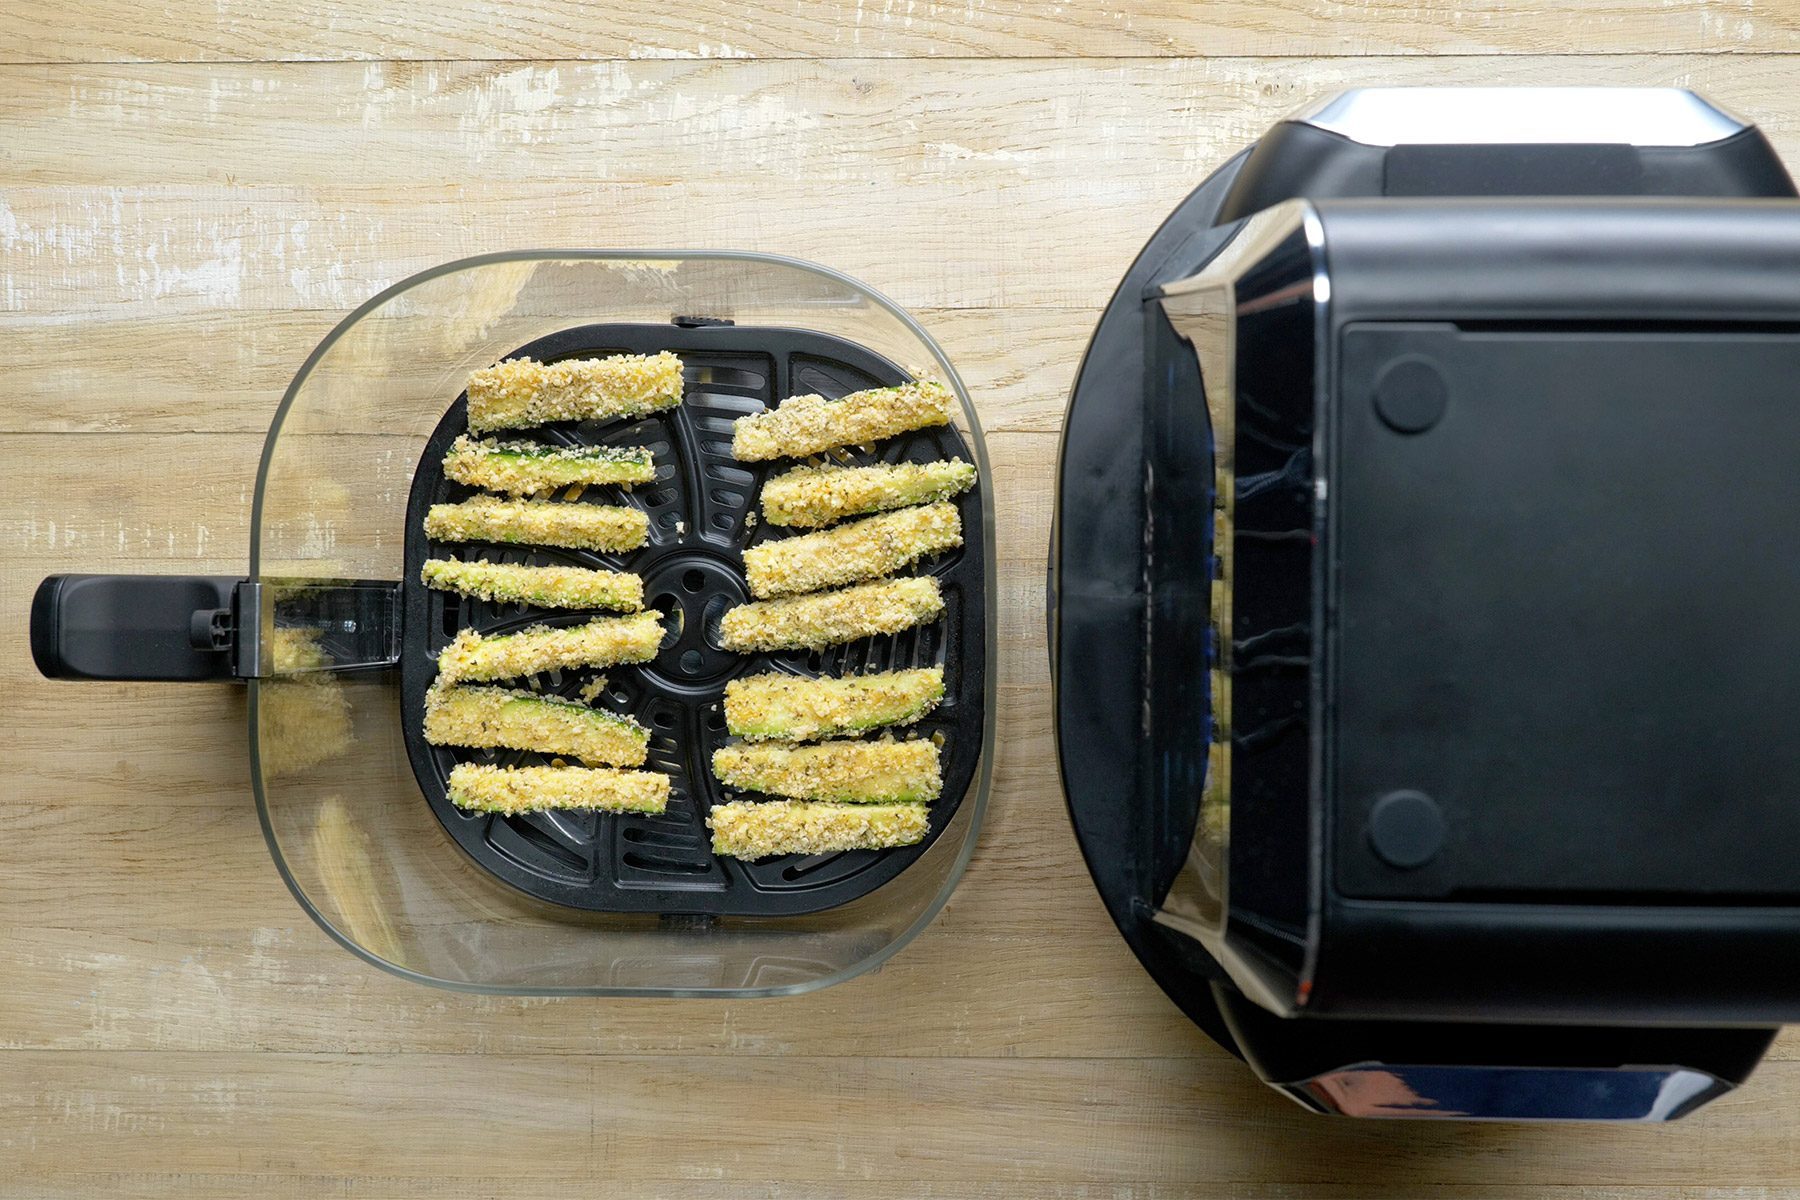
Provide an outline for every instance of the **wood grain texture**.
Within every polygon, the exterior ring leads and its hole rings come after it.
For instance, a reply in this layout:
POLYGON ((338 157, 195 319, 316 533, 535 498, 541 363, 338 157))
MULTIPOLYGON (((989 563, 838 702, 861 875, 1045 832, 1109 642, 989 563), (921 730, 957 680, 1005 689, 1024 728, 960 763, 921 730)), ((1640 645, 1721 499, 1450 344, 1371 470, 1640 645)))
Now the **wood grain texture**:
MULTIPOLYGON (((1546 1200, 1794 1200, 1800 1189, 1758 1188, 1596 1186, 1534 1186, 1523 1192, 1517 1187, 1399 1182, 1386 1185, 1261 1183, 1234 1181, 1219 1183, 1069 1182, 1053 1181, 1004 1182, 975 1178, 953 1182, 934 1180, 834 1180, 828 1183, 786 1182, 766 1191, 736 1181, 682 1180, 675 1189, 666 1181, 622 1180, 603 1173, 599 1177, 584 1175, 522 1179, 515 1175, 470 1176, 466 1178, 370 1176, 349 1177, 298 1173, 282 1177, 283 1194, 400 1200, 567 1200, 571 1193, 600 1200, 664 1200, 674 1194, 689 1200, 738 1200, 747 1195, 768 1195, 784 1200, 1514 1200, 1523 1193, 1546 1200)), ((152 1200, 176 1190, 183 1200, 240 1200, 247 1195, 270 1196, 268 1176, 239 1173, 183 1173, 174 1177, 137 1172, 31 1172, 8 1177, 25 1200, 89 1200, 96 1195, 123 1200, 152 1200)))
MULTIPOLYGON (((0 193, 0 325, 268 310, 347 312, 380 288, 452 257, 527 246, 735 246, 828 261, 914 308, 1097 308, 1152 229, 1205 173, 1306 97, 1355 84, 1477 78, 1494 83, 1692 84, 1757 117, 1785 153, 1800 147, 1800 123, 1780 98, 1792 85, 1790 57, 1669 55, 1584 58, 886 62, 379 64, 0 68, 0 127, 7 131, 6 181, 0 193)), ((1074 364, 1057 363, 1056 388, 1064 387, 1074 364)))
POLYGON ((130 1171, 148 1159, 178 1161, 186 1172, 221 1173, 239 1169, 248 1154, 292 1172, 324 1175, 484 1177, 502 1154, 510 1176, 527 1181, 621 1174, 625 1163, 636 1185, 867 1181, 1163 1183, 1231 1186, 1244 1179, 1293 1187, 1337 1183, 1529 1187, 1546 1178, 1670 1188, 1715 1185, 1722 1172, 1751 1166, 1776 1187, 1800 1184, 1788 1106, 1800 1100, 1800 1065, 1772 1063, 1761 1072, 1762 1097, 1727 1096, 1707 1119, 1670 1127, 1510 1127, 1320 1121, 1257 1083, 1226 1055, 1176 1059, 1002 1058, 985 1060, 654 1055, 317 1055, 163 1052, 20 1052, 8 1055, 15 1074, 0 1100, 0 1142, 14 1171, 37 1171, 72 1161, 88 1171, 130 1171), (304 1149, 280 1150, 298 1132, 307 1138, 304 1149))
POLYGON ((779 1197, 1172 1200, 1176 1197, 1623 1200, 1800 1197, 1800 1146, 1787 1113, 1800 1098, 1800 1039, 1790 1034, 1746 1089, 1674 1130, 1603 1130, 1362 1126, 1305 1117, 1203 1039, 1135 966, 1088 883, 1055 786, 1044 663, 1042 566, 1060 411, 1094 319, 1145 236, 1204 172, 1304 97, 1362 81, 1672 83, 1697 86, 1759 120, 1786 154, 1800 159, 1800 114, 1791 97, 1800 5, 1763 0, 1569 3, 1297 0, 1036 5, 998 0, 587 6, 572 0, 448 4, 14 1, 0 49, 0 681, 12 704, 0 780, 0 1147, 4 1196, 779 1197), (254 464, 274 407, 299 361, 352 306, 409 273, 459 255, 521 246, 736 245, 815 258, 859 276, 914 309, 971 384, 987 429, 1000 527, 1002 730, 989 823, 965 881, 936 923, 881 971, 793 1000, 722 1002, 513 999, 429 991, 358 963, 304 918, 271 866, 248 792, 243 697, 232 689, 47 683, 30 667, 23 622, 35 581, 54 570, 236 572, 246 564, 254 464))
POLYGON ((0 51, 6 61, 553 59, 896 57, 995 58, 1284 54, 1501 53, 1724 51, 1794 46, 1800 15, 1780 3, 1690 1, 1578 0, 1553 6, 1521 6, 1502 0, 1387 0, 1355 5, 1329 0, 1111 0, 1104 4, 1044 3, 1029 0, 754 0, 741 4, 658 5, 650 0, 626 0, 600 7, 573 0, 456 0, 430 5, 393 5, 374 0, 303 0, 274 6, 246 0, 114 0, 71 6, 52 0, 16 0, 10 11, 11 35, 0 51))

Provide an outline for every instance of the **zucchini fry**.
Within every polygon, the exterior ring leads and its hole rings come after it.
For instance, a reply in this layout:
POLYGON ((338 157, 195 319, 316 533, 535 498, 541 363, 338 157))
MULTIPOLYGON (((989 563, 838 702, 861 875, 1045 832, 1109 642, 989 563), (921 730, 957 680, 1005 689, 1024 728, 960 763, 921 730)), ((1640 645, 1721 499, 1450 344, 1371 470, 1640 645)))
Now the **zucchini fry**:
POLYGON ((572 485, 632 484, 652 482, 656 474, 651 450, 641 447, 551 446, 529 441, 504 442, 461 435, 454 441, 443 462, 444 475, 455 482, 492 491, 521 496, 537 495, 572 485))
POLYGON ((763 517, 770 525, 808 528, 827 525, 841 518, 946 500, 971 488, 977 479, 976 466, 958 459, 925 463, 883 464, 863 467, 799 466, 766 481, 761 491, 763 517))
POLYGON ((943 599, 937 579, 925 576, 876 581, 839 590, 744 604, 728 610, 722 618, 720 634, 723 647, 738 653, 785 649, 818 649, 877 635, 892 634, 936 619, 943 612, 943 599))
POLYGON ((554 421, 601 419, 635 416, 679 405, 683 395, 681 361, 668 351, 649 356, 625 354, 596 359, 569 360, 546 364, 527 359, 507 360, 472 373, 467 386, 469 431, 477 434, 499 429, 532 427, 554 421))
POLYGON ((799 799, 859 803, 928 803, 938 797, 942 786, 938 746, 928 739, 901 741, 840 741, 801 746, 742 744, 726 746, 715 751, 712 764, 715 775, 727 787, 799 799))
POLYGON ((430 559, 423 565, 421 576, 426 586, 498 602, 514 602, 554 608, 601 608, 634 613, 642 608, 642 578, 633 574, 573 567, 543 567, 448 559, 430 559))
POLYGON ((724 694, 724 709, 729 733, 746 739, 797 742, 858 733, 885 726, 912 724, 932 710, 944 696, 943 667, 931 667, 835 678, 810 679, 775 673, 743 677, 727 683, 724 694))
POLYGON ((556 809, 659 814, 666 810, 670 792, 670 777, 656 772, 566 766, 507 767, 462 763, 453 768, 448 779, 448 796, 455 805, 467 810, 510 815, 556 809))
POLYGON ((439 682, 444 684, 517 678, 557 669, 602 667, 650 661, 658 651, 663 632, 661 614, 653 610, 622 617, 599 617, 585 624, 566 627, 534 626, 512 634, 489 636, 464 628, 438 656, 439 682))
POLYGON ((752 595, 765 599, 810 592, 889 575, 919 560, 962 545, 961 517, 955 504, 939 503, 875 515, 826 530, 764 543, 744 551, 746 577, 752 595))
POLYGON ((648 730, 628 717, 555 696, 501 688, 434 684, 425 697, 425 739, 432 744, 487 748, 497 747, 573 756, 588 764, 633 767, 642 765, 647 759, 648 730))
POLYGON ((715 855, 751 860, 779 854, 820 854, 859 849, 883 849, 916 844, 924 839, 928 826, 927 810, 919 804, 854 805, 796 801, 772 801, 760 803, 733 802, 714 806, 706 821, 713 834, 712 851, 715 855))
POLYGON ((432 505, 425 520, 426 536, 437 541, 543 545, 608 552, 623 552, 641 547, 647 539, 648 517, 643 511, 628 507, 529 499, 505 499, 481 495, 459 503, 432 505))
POLYGON ((816 394, 791 397, 774 410, 737 419, 734 425, 733 454, 739 461, 759 461, 787 457, 802 457, 838 447, 862 444, 926 427, 949 424, 954 394, 942 384, 926 381, 856 392, 832 401, 816 394))

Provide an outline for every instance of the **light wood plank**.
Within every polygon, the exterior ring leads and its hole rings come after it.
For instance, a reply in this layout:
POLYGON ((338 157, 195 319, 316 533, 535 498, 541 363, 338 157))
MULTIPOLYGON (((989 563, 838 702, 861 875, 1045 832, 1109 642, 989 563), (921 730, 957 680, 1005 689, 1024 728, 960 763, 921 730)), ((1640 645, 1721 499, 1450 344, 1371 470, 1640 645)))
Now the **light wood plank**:
MULTIPOLYGON (((196 929, 241 929, 246 921, 274 926, 292 925, 300 918, 269 864, 254 810, 247 767, 233 777, 215 780, 176 773, 126 778, 33 788, 0 805, 0 812, 16 836, 0 840, 0 869, 6 873, 8 904, 4 919, 10 924, 78 930, 115 927, 124 915, 138 912, 156 925, 196 929)), ((1078 908, 1098 923, 1102 918, 1067 825, 1050 755, 1042 689, 1014 689, 1003 695, 1011 736, 998 748, 997 783, 976 863, 941 921, 997 935, 1036 936, 1078 908)), ((210 728, 222 739, 216 753, 223 761, 243 764, 241 723, 223 720, 210 728)), ((378 813, 384 805, 418 804, 415 794, 359 797, 359 810, 378 813)))
MULTIPOLYGON (((307 356, 344 314, 336 312, 211 309, 176 315, 85 322, 76 338, 66 325, 0 318, 9 353, 9 402, 0 409, 0 433, 265 433, 286 387, 307 356)), ((986 432, 1059 433, 1067 393, 1100 311, 1097 303, 1091 308, 923 309, 912 313, 943 347, 975 399, 986 432)))
MULTIPOLYGON (((1776 1188, 1547 1185, 1530 1188, 1396 1183, 1379 1187, 1358 1184, 1154 1183, 1108 1181, 951 1181, 890 1178, 772 1185, 768 1194, 782 1200, 1516 1200, 1525 1194, 1545 1200, 1796 1200, 1800 1189, 1776 1188)), ((382 1200, 490 1200, 497 1195, 517 1200, 567 1200, 572 1193, 598 1200, 666 1200, 671 1190, 666 1182, 583 1176, 521 1180, 515 1176, 494 1175, 459 1179, 299 1174, 282 1177, 294 1196, 378 1197, 382 1200)), ((101 1195, 117 1200, 178 1197, 182 1200, 240 1200, 247 1195, 268 1195, 268 1177, 245 1174, 106 1174, 82 1172, 33 1173, 11 1176, 24 1200, 86 1200, 101 1195)), ((744 1182, 683 1180, 679 1188, 682 1200, 739 1200, 747 1194, 744 1182)))
POLYGON ((399 9, 369 0, 307 0, 273 7, 240 0, 114 0, 71 8, 49 0, 20 0, 4 55, 10 61, 314 59, 446 59, 845 57, 1029 57, 1271 54, 1488 53, 1591 51, 1729 51, 1792 44, 1800 24, 1780 5, 1682 0, 1653 5, 1607 0, 1521 8, 1499 0, 1388 0, 1350 10, 1328 0, 1204 0, 1120 0, 1104 5, 1044 4, 1023 0, 906 3, 901 0, 754 0, 745 4, 701 2, 676 10, 639 0, 611 4, 601 13, 574 0, 468 0, 399 9))
MULTIPOLYGON (((890 1178, 878 1181, 857 1180, 771 1185, 767 1194, 782 1200, 1516 1200, 1524 1194, 1546 1200, 1796 1200, 1800 1189, 1777 1188, 1548 1185, 1529 1188, 1398 1183, 1377 1187, 1356 1184, 1154 1183, 1108 1181, 949 1181, 890 1178)), ((519 1180, 516 1176, 498 1175, 461 1179, 297 1174, 282 1176, 294 1196, 378 1197, 382 1200, 488 1200, 501 1195, 516 1200, 567 1200, 572 1193, 598 1200, 666 1200, 671 1190, 666 1182, 583 1176, 519 1180)), ((81 1172, 12 1176, 24 1200, 87 1200, 102 1195, 117 1200, 178 1197, 182 1200, 239 1200, 248 1195, 268 1196, 268 1176, 243 1174, 106 1174, 81 1172)), ((682 1200, 739 1200, 747 1194, 745 1183, 684 1180, 679 1187, 682 1200)))
POLYGON ((845 62, 164 66, 117 68, 8 68, 0 73, 0 127, 8 138, 8 177, 0 199, 0 314, 58 322, 68 313, 137 318, 235 308, 349 310, 384 286, 452 257, 531 245, 707 245, 769 250, 830 262, 915 308, 1099 307, 1151 231, 1190 188, 1299 101, 1358 82, 1429 82, 1462 72, 1496 83, 1680 83, 1699 87, 1760 120, 1790 157, 1800 145, 1783 57, 1620 56, 1489 60, 1212 60, 849 64, 845 62))
POLYGON ((1674 1187, 1800 1184, 1787 1108, 1800 1099, 1800 1065, 1771 1064, 1752 1087, 1673 1127, 1385 1125, 1317 1119, 1265 1089, 1224 1056, 1174 1060, 646 1057, 117 1054, 16 1052, 0 1100, 0 1143, 14 1172, 39 1172, 71 1162, 90 1172, 125 1172, 157 1160, 200 1175, 260 1168, 287 1174, 470 1177, 491 1176, 497 1152, 520 1180, 629 1172, 637 1182, 897 1180, 1095 1181, 1233 1184, 1245 1178, 1293 1187, 1342 1183, 1530 1187, 1545 1179, 1674 1187))
MULTIPOLYGON (((6 927, 9 960, 0 976, 10 994, 35 998, 28 1010, 0 1013, 0 1047, 7 1050, 204 1051, 227 1045, 249 1052, 438 1053, 454 1055, 599 1053, 859 1057, 873 1050, 904 1057, 1182 1057, 1219 1055, 1132 962, 1123 942, 1089 912, 1071 912, 1058 925, 1063 955, 1046 956, 1033 941, 1013 935, 935 927, 879 971, 824 991, 778 1001, 542 1000, 428 991, 359 963, 308 925, 199 929, 153 926, 159 899, 151 888, 137 913, 120 908, 107 928, 87 930, 6 927), (874 1045, 859 1015, 878 1011, 891 1032, 874 1045), (1044 996, 1024 1012, 1018 1003, 1022 990, 1044 996)), ((269 915, 278 921, 299 911, 274 907, 269 915)))

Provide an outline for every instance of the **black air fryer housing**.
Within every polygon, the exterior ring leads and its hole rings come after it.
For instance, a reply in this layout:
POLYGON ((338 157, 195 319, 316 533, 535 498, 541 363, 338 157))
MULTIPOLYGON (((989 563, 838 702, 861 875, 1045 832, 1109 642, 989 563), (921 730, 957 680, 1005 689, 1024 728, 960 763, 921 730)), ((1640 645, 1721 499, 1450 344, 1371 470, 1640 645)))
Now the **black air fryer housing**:
POLYGON ((1687 1112, 1744 1078, 1781 1022, 1800 1019, 1800 743, 1789 735, 1800 670, 1800 265, 1800 208, 1787 175, 1759 133, 1684 91, 1379 91, 1350 93, 1282 125, 1196 190, 1147 247, 1107 311, 1079 376, 1065 429, 1051 567, 1050 637, 1062 774, 1078 836, 1114 918, 1155 977, 1203 1027, 1304 1104, 1362 1115, 1664 1119, 1687 1112))

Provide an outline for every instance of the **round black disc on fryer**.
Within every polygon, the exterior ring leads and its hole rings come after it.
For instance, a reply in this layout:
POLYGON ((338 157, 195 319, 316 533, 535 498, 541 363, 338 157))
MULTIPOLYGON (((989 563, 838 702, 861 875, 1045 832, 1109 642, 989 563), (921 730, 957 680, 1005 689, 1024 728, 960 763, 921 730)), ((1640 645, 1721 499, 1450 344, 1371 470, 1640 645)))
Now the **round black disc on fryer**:
MULTIPOLYGON (((768 527, 750 521, 763 478, 793 464, 740 464, 730 456, 732 422, 798 393, 834 396, 910 378, 887 359, 842 339, 806 331, 756 327, 623 324, 579 327, 538 339, 506 355, 544 361, 669 350, 682 357, 687 391, 682 406, 632 422, 568 422, 504 435, 554 443, 647 446, 655 455, 657 478, 633 489, 588 488, 579 500, 637 506, 649 517, 649 544, 624 555, 510 545, 432 543, 422 533, 427 509, 477 494, 443 477, 441 462, 451 442, 466 430, 466 401, 459 396, 426 445, 409 494, 406 534, 402 671, 402 725, 414 775, 436 815, 461 849, 497 878, 539 899, 592 911, 727 915, 797 915, 845 904, 888 882, 919 857, 945 828, 974 779, 982 747, 985 650, 980 487, 960 498, 966 545, 925 564, 945 592, 945 614, 929 626, 820 651, 739 656, 719 647, 719 621, 726 609, 748 599, 742 568, 742 550, 770 536, 768 527), (584 699, 635 717, 651 731, 648 767, 672 776, 669 809, 659 816, 556 812, 509 816, 464 812, 447 799, 447 774, 458 761, 524 765, 546 761, 540 754, 433 747, 424 740, 422 711, 439 651, 464 627, 497 634, 537 624, 579 624, 598 614, 497 605, 426 588, 418 581, 423 562, 432 556, 632 571, 644 579, 645 604, 664 613, 665 637, 656 659, 643 665, 545 674, 511 684, 584 699), (727 741, 722 708, 723 685, 740 674, 779 671, 807 677, 935 665, 946 666, 946 697, 937 710, 900 734, 934 737, 942 747, 944 789, 932 808, 926 841, 907 848, 744 862, 712 856, 704 816, 726 796, 709 769, 712 752, 727 741)), ((974 459, 959 432, 946 426, 891 439, 853 462, 974 459)))

